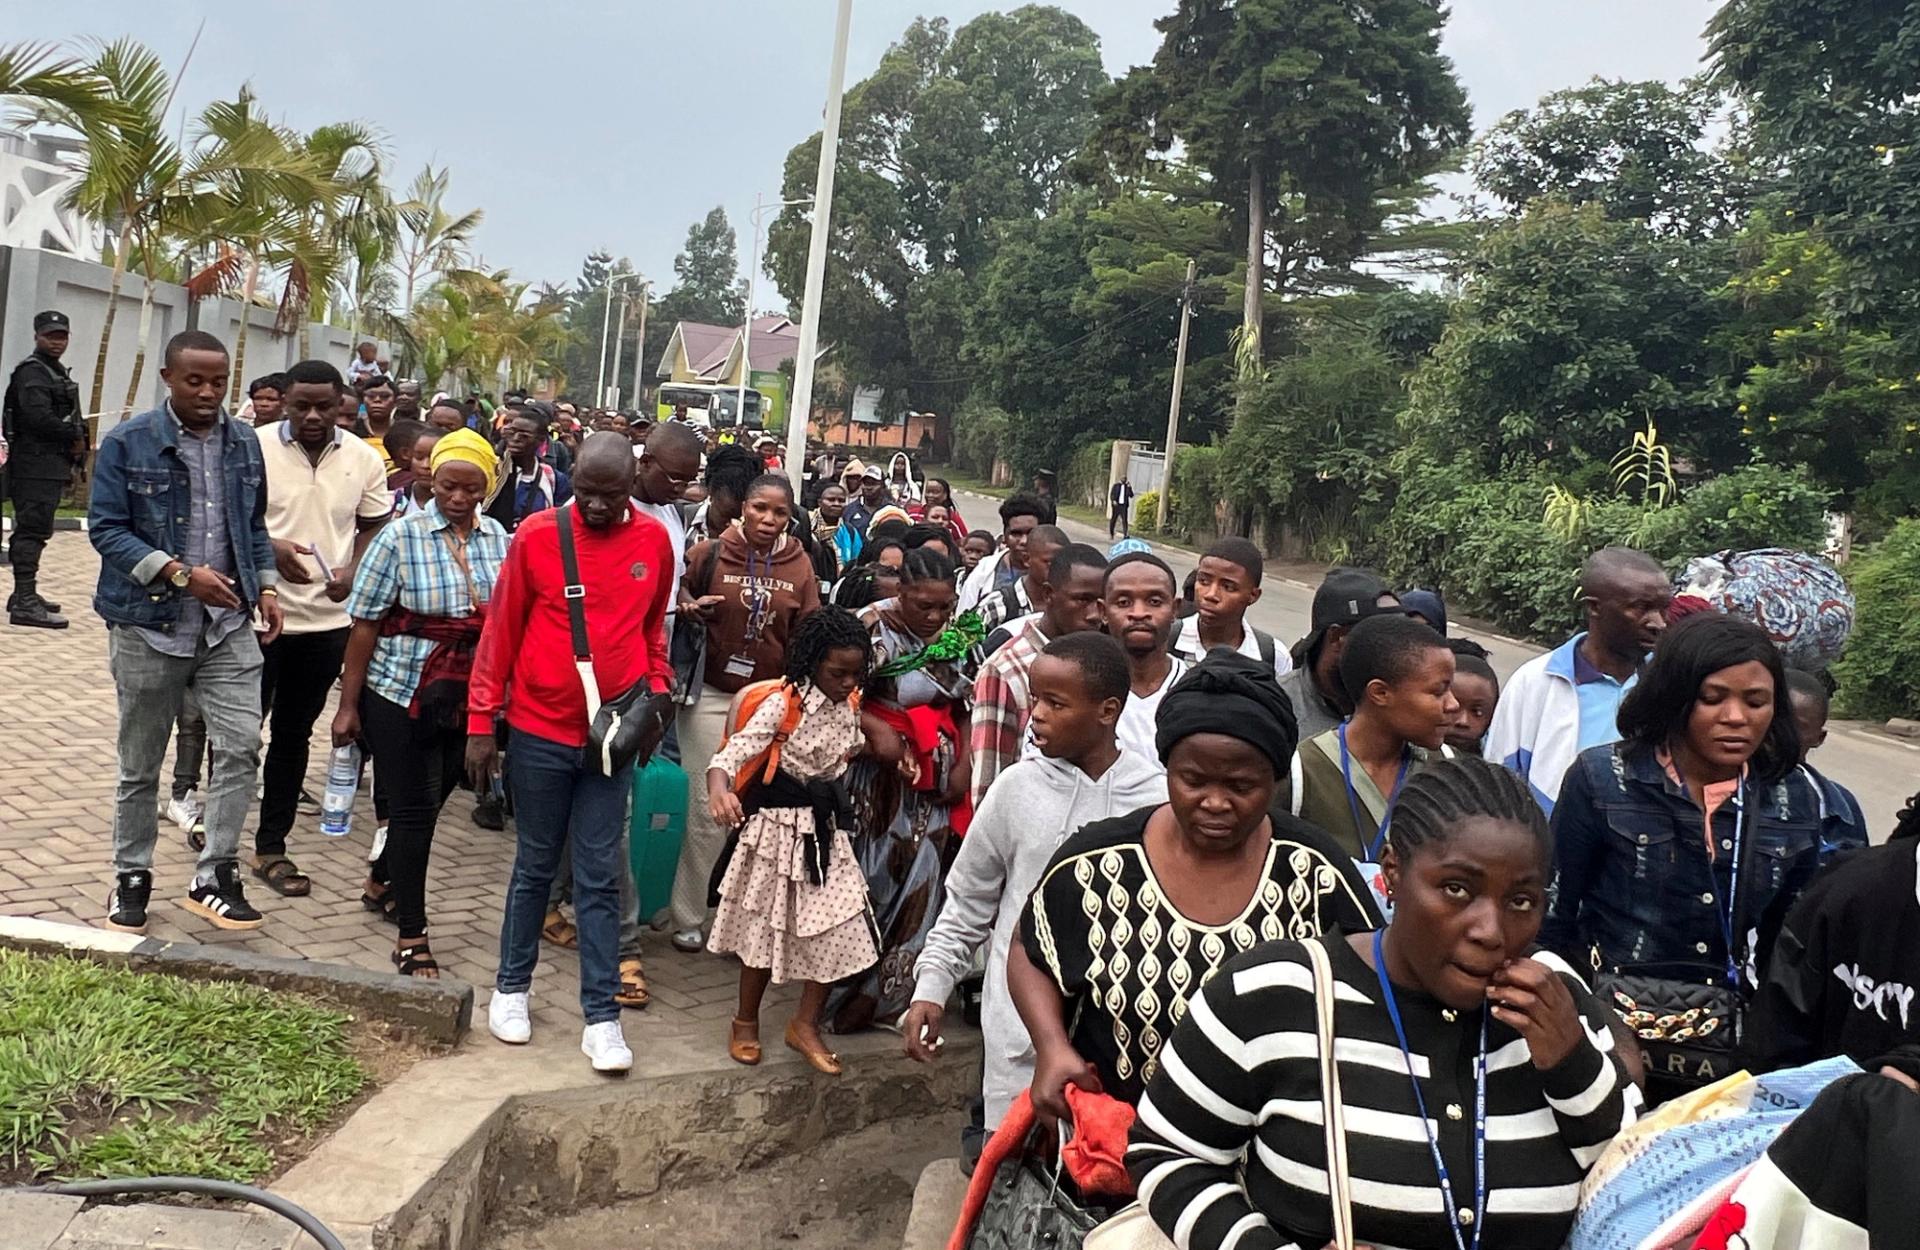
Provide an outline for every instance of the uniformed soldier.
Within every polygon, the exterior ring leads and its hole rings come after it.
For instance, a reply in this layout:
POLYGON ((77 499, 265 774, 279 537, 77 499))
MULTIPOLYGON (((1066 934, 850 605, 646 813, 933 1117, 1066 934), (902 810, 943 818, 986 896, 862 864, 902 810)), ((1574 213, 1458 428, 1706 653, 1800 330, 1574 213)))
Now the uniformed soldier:
POLYGON ((10 553, 15 587, 6 604, 11 625, 60 629, 69 626, 58 606, 38 595, 37 577, 43 551, 52 533, 56 509, 63 491, 86 454, 87 430, 81 414, 78 386, 61 360, 69 344, 69 317, 60 311, 42 311, 34 317, 35 350, 14 369, 3 398, 5 434, 10 448, 7 479, 14 510, 14 527, 10 553))

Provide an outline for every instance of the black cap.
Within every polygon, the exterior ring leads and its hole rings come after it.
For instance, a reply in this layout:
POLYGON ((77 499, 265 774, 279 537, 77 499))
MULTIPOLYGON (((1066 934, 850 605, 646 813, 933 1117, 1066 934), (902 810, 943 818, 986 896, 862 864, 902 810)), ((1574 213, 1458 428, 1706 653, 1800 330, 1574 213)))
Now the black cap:
POLYGON ((1382 611, 1378 602, 1381 596, 1393 593, 1385 581, 1370 570, 1343 567, 1330 570, 1313 597, 1311 612, 1311 633, 1292 650, 1298 663, 1314 655, 1329 628, 1353 625, 1359 620, 1382 611))
POLYGON ((63 312, 48 310, 36 314, 33 321, 33 331, 37 334, 50 330, 70 331, 70 322, 68 316, 63 312))

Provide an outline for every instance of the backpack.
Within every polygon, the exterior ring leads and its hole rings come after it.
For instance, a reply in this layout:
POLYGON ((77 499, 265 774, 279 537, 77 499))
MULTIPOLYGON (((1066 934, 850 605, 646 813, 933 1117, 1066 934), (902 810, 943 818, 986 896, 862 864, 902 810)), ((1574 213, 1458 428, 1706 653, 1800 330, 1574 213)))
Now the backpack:
MULTIPOLYGON (((748 760, 732 780, 735 793, 744 793, 751 785, 771 782, 780 765, 784 745, 803 720, 803 700, 799 690, 784 678, 773 678, 747 684, 734 694, 724 722, 721 749, 741 727, 747 724, 769 696, 779 690, 787 695, 787 706, 772 741, 765 750, 748 760)), ((857 711, 860 693, 856 691, 850 697, 850 702, 857 711)))

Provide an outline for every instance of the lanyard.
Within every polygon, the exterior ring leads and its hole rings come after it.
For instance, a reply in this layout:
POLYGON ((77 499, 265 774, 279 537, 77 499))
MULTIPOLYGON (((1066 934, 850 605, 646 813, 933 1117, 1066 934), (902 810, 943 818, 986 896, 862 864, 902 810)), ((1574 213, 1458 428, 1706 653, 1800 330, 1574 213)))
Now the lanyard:
MULTIPOLYGON (((1739 966, 1735 953, 1735 928, 1737 917, 1737 901, 1741 875, 1744 834, 1745 785, 1735 790, 1731 800, 1736 815, 1729 873, 1729 883, 1725 908, 1716 912, 1721 922, 1725 945, 1726 971, 1729 988, 1739 990, 1739 966)), ((1712 837, 1711 820, 1706 819, 1708 839, 1712 837)))
MULTIPOLYGON (((1391 790, 1386 797, 1386 805, 1367 857, 1369 862, 1377 862, 1382 848, 1386 844, 1398 796, 1408 774, 1412 758, 1411 749, 1403 747, 1402 759, 1391 790)), ((1347 737, 1347 722, 1342 722, 1336 730, 1341 756, 1341 766, 1346 793, 1357 836, 1363 825, 1363 819, 1353 777, 1347 737)))
POLYGON ((773 558, 771 551, 767 555, 762 573, 755 575, 756 554, 749 545, 746 564, 747 583, 743 597, 748 614, 745 630, 745 645, 751 646, 759 641, 766 623, 772 598, 771 577, 773 558))
POLYGON ((1487 1007, 1482 1007, 1478 1055, 1475 1062, 1475 1180, 1474 1207, 1470 1210, 1456 1207, 1450 1175, 1439 1148, 1433 1124, 1429 1118, 1418 1078, 1414 1076, 1411 1054, 1394 992, 1385 969, 1381 929, 1373 933, 1374 965, 1381 991, 1413 1088, 1416 1103, 1438 1176, 1445 1212, 1457 1250, 1468 1250, 1469 1243, 1461 1230, 1463 1224, 1472 1224, 1471 1247, 1478 1250, 1484 1229, 1487 1197, 1485 1156, 1487 1111, 1487 1007))

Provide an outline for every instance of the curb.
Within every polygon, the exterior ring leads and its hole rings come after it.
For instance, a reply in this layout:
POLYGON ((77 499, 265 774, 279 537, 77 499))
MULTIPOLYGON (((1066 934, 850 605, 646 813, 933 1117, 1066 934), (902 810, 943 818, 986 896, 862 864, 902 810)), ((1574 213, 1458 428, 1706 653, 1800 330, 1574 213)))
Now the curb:
POLYGON ((431 981, 363 970, 344 965, 263 955, 236 949, 159 939, 25 917, 0 916, 0 946, 40 954, 66 954, 106 963, 122 964, 136 971, 168 974, 201 981, 237 981, 272 989, 298 992, 329 999, 408 1031, 432 1044, 454 1044, 468 1031, 473 1013, 474 995, 471 985, 453 978, 431 981))
MULTIPOLYGON (((85 532, 88 528, 87 518, 82 517, 56 517, 53 527, 55 532, 85 532)), ((0 521, 0 532, 11 533, 14 524, 10 516, 0 521)))

